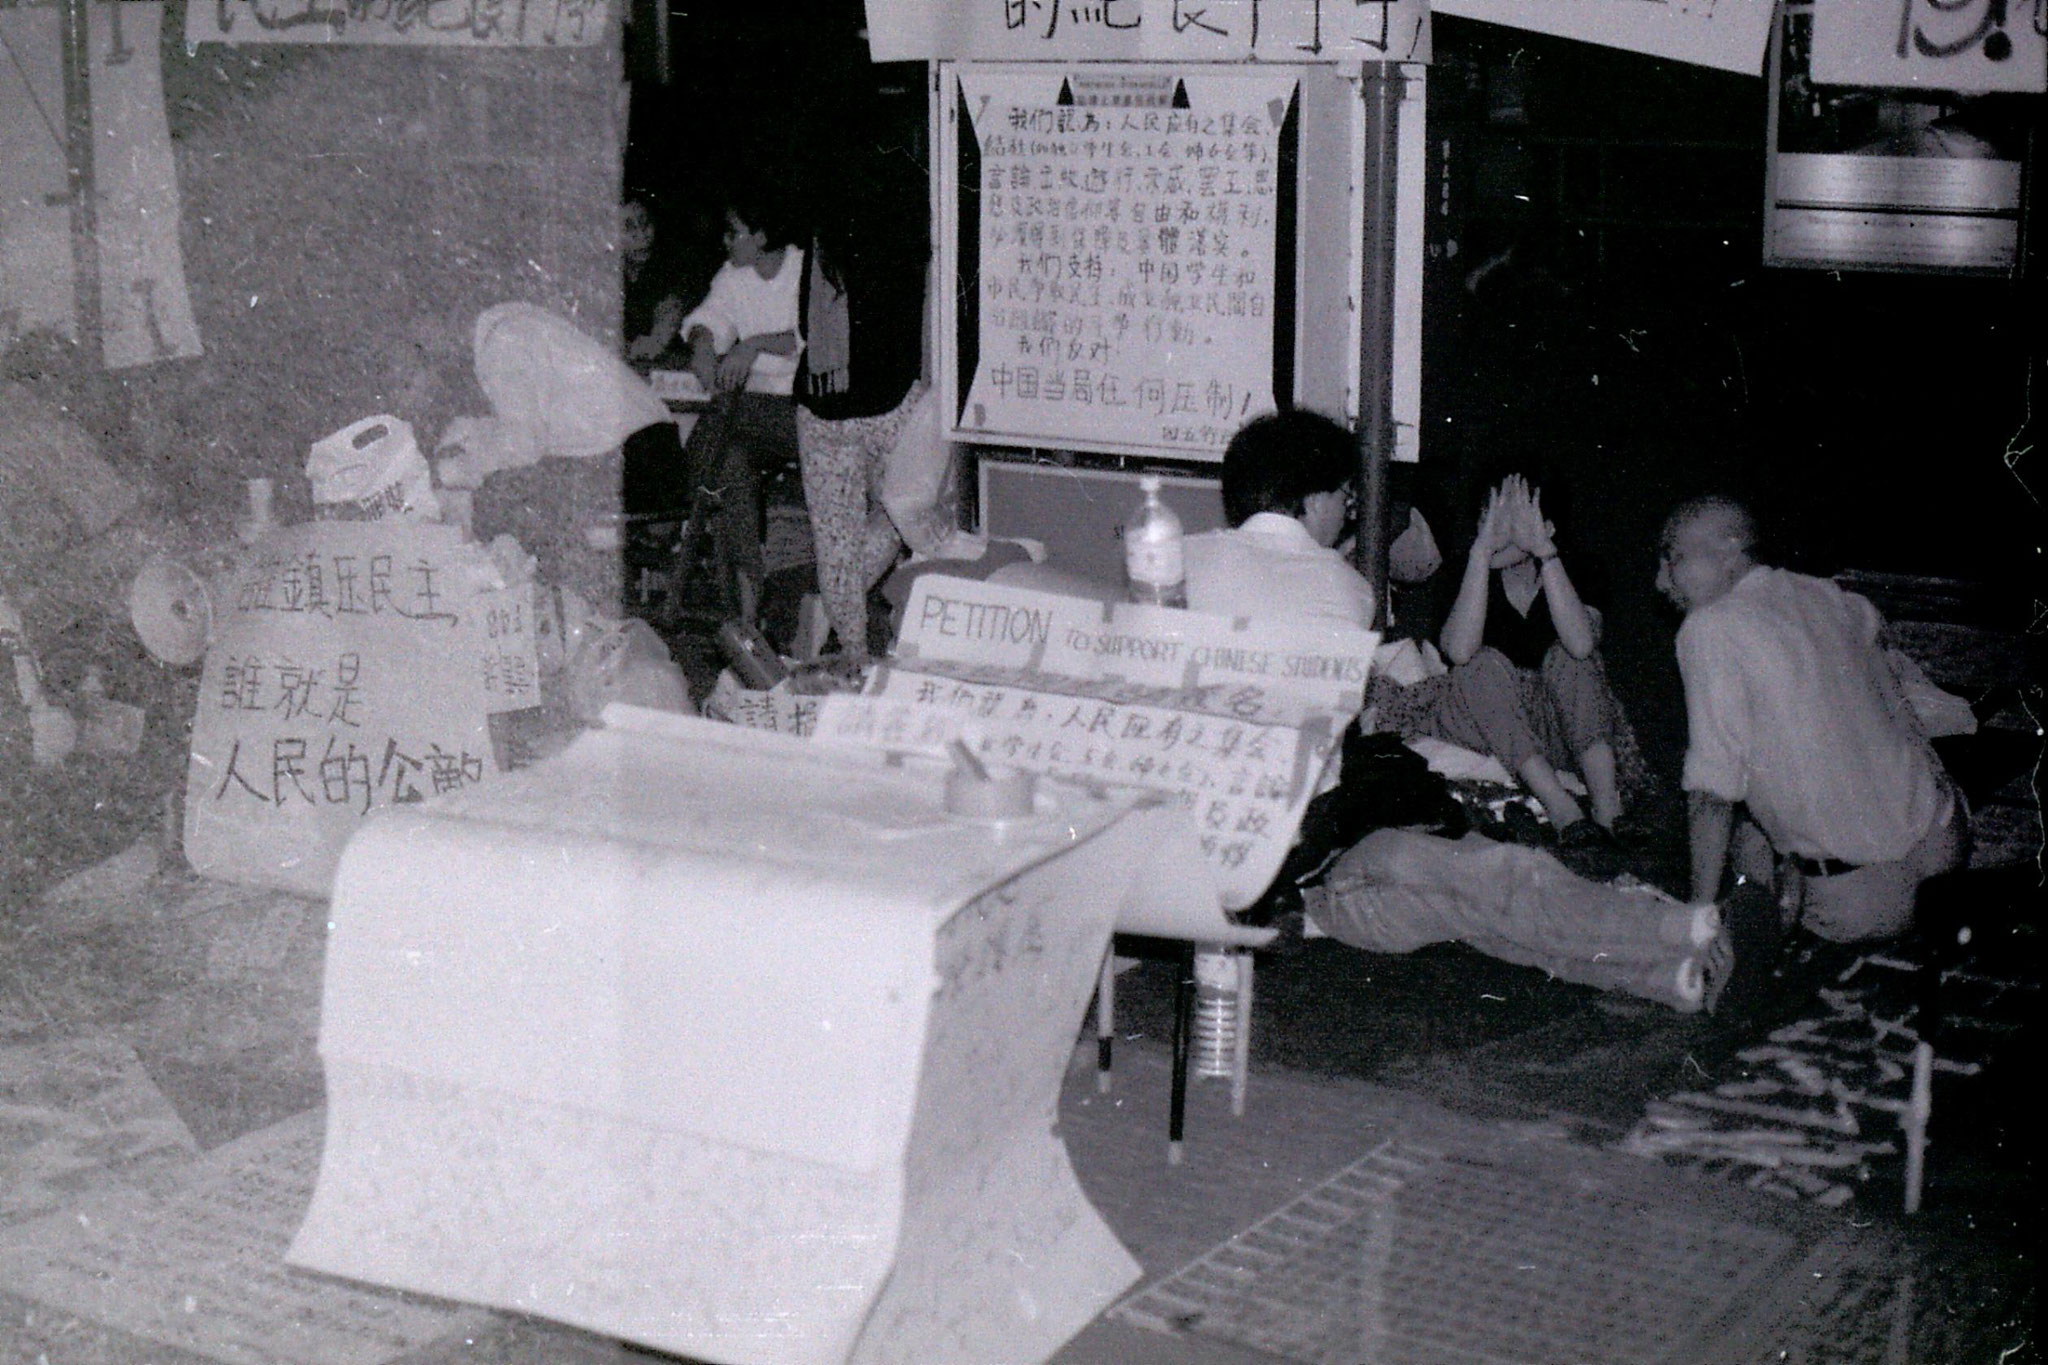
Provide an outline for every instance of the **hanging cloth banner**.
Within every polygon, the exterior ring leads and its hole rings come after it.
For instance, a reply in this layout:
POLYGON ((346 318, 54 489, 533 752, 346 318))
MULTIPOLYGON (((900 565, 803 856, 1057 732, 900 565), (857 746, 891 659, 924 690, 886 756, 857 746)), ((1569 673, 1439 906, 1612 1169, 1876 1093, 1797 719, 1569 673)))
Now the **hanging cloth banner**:
POLYGON ((0 188, 0 317, 9 321, 0 332, 0 345, 13 333, 42 330, 72 334, 76 328, 65 144, 65 106, 59 8, 53 5, 0 6, 0 188))
POLYGON ((1432 11, 1755 76, 1762 73, 1774 7, 1771 0, 1431 0, 1432 11))
POLYGON ((871 60, 1236 62, 1255 59, 1278 62, 1428 62, 1431 52, 1426 0, 1106 0, 1077 4, 1068 0, 865 0, 871 60))
POLYGON ((187 290, 179 233, 180 198, 165 112, 159 44, 163 7, 159 0, 123 0, 119 3, 90 5, 90 75, 94 197, 103 352, 106 368, 115 369, 203 353, 187 290))
POLYGON ((426 46, 579 47, 597 45, 606 36, 609 0, 398 0, 209 0, 187 6, 185 38, 188 46, 210 41, 237 44, 297 43, 426 46))

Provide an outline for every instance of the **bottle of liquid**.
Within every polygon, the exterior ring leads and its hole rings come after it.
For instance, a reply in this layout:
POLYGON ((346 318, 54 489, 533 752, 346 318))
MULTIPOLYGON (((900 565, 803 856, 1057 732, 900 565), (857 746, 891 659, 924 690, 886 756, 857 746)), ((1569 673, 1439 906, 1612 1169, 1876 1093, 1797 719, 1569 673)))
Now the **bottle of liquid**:
POLYGON ((1200 944, 1194 954, 1194 973, 1196 989, 1191 1044, 1192 1074, 1197 1078, 1232 1076, 1238 1031, 1241 1027, 1236 956, 1232 949, 1200 944))
POLYGON ((717 633, 718 641, 736 677, 747 687, 756 690, 770 690, 789 676, 779 656, 757 628, 736 620, 729 620, 720 626, 717 633))
POLYGON ((1187 604, 1183 543, 1183 525, 1177 514, 1161 500, 1161 478, 1149 473, 1138 480, 1143 500, 1124 529, 1126 564, 1132 601, 1153 605, 1184 608, 1187 604))

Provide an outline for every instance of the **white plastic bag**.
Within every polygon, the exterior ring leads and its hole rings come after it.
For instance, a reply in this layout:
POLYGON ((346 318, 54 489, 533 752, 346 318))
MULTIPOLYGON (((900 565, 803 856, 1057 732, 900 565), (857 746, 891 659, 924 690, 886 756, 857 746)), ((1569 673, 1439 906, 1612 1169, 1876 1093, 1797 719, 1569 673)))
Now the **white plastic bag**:
POLYGON ((958 463, 953 445, 944 438, 941 407, 935 391, 927 388, 918 394, 891 450, 885 457, 880 499, 902 539, 913 553, 932 555, 958 531, 958 463))
POLYGON ((386 413, 358 420, 313 444, 305 468, 316 504, 345 507, 365 521, 393 517, 419 521, 438 521, 440 512, 430 472, 409 424, 386 413))

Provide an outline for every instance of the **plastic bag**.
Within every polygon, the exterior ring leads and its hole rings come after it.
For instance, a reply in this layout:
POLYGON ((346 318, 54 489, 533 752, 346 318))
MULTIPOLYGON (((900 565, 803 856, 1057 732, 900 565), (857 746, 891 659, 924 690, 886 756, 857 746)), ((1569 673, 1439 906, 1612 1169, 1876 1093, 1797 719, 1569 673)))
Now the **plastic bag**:
POLYGON ((409 424, 386 413, 358 420, 313 444, 305 468, 316 504, 343 508, 359 520, 378 520, 393 516, 416 521, 438 521, 440 512, 430 472, 409 424))
POLYGON ((934 555, 959 529, 958 463, 953 445, 944 438, 941 406, 934 391, 926 387, 918 394, 891 450, 885 455, 880 500, 907 547, 916 554, 934 555))
POLYGON ((473 332, 477 380, 494 410, 491 417, 460 417, 451 422, 438 443, 437 452, 456 447, 460 452, 438 460, 444 485, 475 488, 491 472, 530 465, 545 457, 591 458, 618 448, 630 434, 671 417, 666 406, 642 378, 613 353, 564 318, 530 303, 497 304, 478 315, 473 332))

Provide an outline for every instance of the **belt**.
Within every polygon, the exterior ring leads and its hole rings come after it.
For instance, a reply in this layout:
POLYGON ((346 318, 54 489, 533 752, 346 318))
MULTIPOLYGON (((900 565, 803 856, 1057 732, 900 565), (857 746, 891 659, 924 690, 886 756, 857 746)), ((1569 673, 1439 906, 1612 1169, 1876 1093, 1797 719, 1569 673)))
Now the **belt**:
POLYGON ((1831 858, 1814 858, 1793 853, 1789 860, 1808 878, 1839 876, 1858 870, 1859 865, 1831 858))

